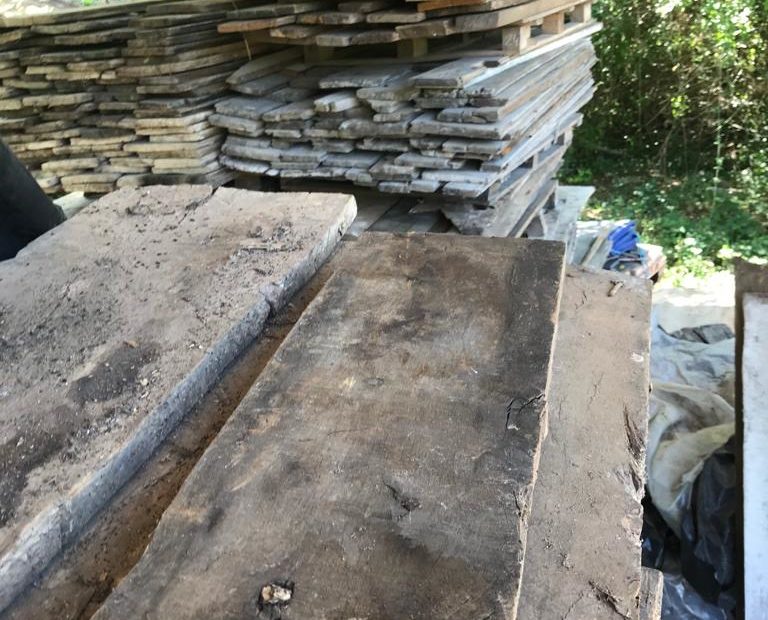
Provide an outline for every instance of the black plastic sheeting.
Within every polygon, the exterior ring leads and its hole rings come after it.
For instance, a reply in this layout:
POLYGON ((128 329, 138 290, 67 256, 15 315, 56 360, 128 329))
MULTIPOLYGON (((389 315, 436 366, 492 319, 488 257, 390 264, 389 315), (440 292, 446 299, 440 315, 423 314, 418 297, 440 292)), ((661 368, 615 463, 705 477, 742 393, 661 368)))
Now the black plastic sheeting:
POLYGON ((706 600, 732 612, 737 604, 737 581, 736 548, 737 541, 736 518, 739 480, 735 457, 735 440, 732 436, 727 444, 711 455, 705 462, 702 470, 694 483, 688 508, 681 523, 681 560, 682 574, 706 600))
POLYGON ((31 175, 4 143, 0 140, 0 260, 12 258, 25 246, 38 237, 64 221, 64 213, 45 194, 31 175))
POLYGON ((738 472, 735 457, 735 441, 733 437, 708 458, 690 490, 681 525, 681 538, 677 537, 665 523, 648 498, 644 503, 645 511, 642 549, 644 565, 664 571, 664 592, 662 617, 686 620, 729 620, 735 617, 738 578, 736 560, 737 531, 736 526, 738 472))

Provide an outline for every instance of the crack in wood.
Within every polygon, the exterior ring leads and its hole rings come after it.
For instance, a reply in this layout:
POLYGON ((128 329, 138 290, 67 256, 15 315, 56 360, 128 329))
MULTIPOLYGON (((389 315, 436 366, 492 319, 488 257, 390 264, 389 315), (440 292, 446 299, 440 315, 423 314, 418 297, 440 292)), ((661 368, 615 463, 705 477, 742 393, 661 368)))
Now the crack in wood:
POLYGON ((506 406, 506 419, 505 430, 519 430, 519 427, 511 422, 513 417, 522 413, 532 405, 537 404, 544 399, 545 395, 541 393, 525 401, 515 396, 506 406), (521 402, 521 404, 516 404, 521 402))

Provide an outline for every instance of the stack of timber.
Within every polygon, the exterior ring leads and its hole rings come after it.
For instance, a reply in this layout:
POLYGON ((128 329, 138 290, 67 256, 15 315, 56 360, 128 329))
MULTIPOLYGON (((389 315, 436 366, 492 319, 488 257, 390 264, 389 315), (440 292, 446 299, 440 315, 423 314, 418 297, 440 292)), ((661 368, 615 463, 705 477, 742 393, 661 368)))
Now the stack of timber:
POLYGON ((515 54, 524 53, 563 37, 593 31, 590 0, 340 0, 299 0, 230 10, 225 22, 219 25, 220 33, 243 33, 252 42, 267 42, 328 48, 397 43, 402 53, 426 53, 427 49, 444 49, 467 43, 468 38, 503 46, 505 51, 515 54))
POLYGON ((98 11, 78 10, 31 16, 0 18, 0 78, 2 82, 0 104, 0 134, 21 161, 29 167, 43 188, 51 193, 80 190, 95 186, 106 191, 111 190, 116 176, 107 169, 109 156, 121 154, 124 146, 134 138, 130 120, 136 103, 134 89, 114 77, 113 70, 124 63, 121 51, 125 41, 131 37, 129 25, 135 11, 141 10, 143 4, 119 7, 106 7, 98 11))
POLYGON ((590 99, 595 88, 589 71, 596 58, 589 40, 577 39, 547 50, 520 56, 470 56, 447 62, 414 61, 383 65, 362 61, 304 64, 299 50, 290 48, 259 57, 237 70, 228 80, 236 94, 216 104, 216 113, 209 122, 229 131, 220 162, 239 172, 278 177, 285 188, 299 180, 346 182, 384 192, 421 197, 424 209, 440 209, 461 233, 491 236, 521 236, 535 216, 550 203, 556 187, 554 177, 570 142, 573 128, 581 122, 580 110, 590 99))
MULTIPOLYGON (((134 142, 126 146, 120 160, 112 163, 116 171, 124 175, 116 182, 118 187, 165 183, 204 183, 218 186, 230 180, 233 176, 218 163, 219 150, 224 138, 221 130, 209 124, 208 119, 215 105, 227 91, 226 78, 248 58, 249 50, 240 36, 220 36, 215 25, 225 14, 223 7, 232 4, 221 2, 182 2, 153 4, 131 24, 132 37, 127 41, 123 54, 124 62, 113 71, 118 80, 134 83, 137 103, 133 113, 134 142)), ((263 51, 257 48, 249 53, 263 51)))
POLYGON ((249 50, 239 35, 223 36, 217 33, 217 24, 225 15, 222 2, 149 2, 145 1, 37 15, 0 17, 0 134, 48 193, 74 192, 105 193, 124 185, 190 182, 220 185, 232 176, 216 162, 223 136, 206 122, 215 102, 226 90, 225 79, 247 58, 249 50))

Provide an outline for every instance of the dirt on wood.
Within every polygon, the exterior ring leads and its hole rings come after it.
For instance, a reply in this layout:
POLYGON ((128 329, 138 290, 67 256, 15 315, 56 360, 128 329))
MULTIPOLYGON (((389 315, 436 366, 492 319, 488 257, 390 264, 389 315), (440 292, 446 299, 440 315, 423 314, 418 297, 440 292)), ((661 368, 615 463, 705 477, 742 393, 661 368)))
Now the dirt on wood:
POLYGON ((1 620, 86 620, 94 614, 113 589, 138 561, 151 538, 158 521, 201 456, 292 328, 309 302, 313 299, 331 273, 324 266, 283 311, 269 321, 262 334, 230 367, 222 380, 188 416, 184 422, 136 476, 93 521, 79 542, 66 550, 55 561, 16 601, 5 613, 0 613, 1 620))

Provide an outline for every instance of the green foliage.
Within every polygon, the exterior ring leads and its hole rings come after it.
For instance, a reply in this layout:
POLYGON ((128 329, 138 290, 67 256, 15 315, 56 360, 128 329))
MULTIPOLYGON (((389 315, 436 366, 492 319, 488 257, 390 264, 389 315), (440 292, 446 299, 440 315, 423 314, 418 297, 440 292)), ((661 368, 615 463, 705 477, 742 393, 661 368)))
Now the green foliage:
POLYGON ((645 241, 663 246, 673 273, 703 277, 715 271, 726 269, 734 256, 768 258, 768 211, 766 204, 768 175, 741 178, 738 186, 725 185, 705 173, 695 173, 679 178, 658 175, 650 176, 633 176, 625 169, 595 177, 591 170, 582 168, 565 174, 565 183, 593 183, 599 188, 584 216, 588 219, 612 219, 631 218, 638 221, 640 231, 645 241))
POLYGON ((589 130, 602 146, 654 161, 663 170, 687 171, 716 166, 720 169, 744 163, 749 154, 768 145, 768 48, 765 37, 765 0, 599 0, 595 13, 605 22, 605 30, 594 39, 599 61, 595 71, 599 88, 589 119, 589 130))
POLYGON ((598 0, 595 13, 606 27, 594 40, 599 60, 595 70, 599 90, 578 133, 563 173, 570 182, 592 182, 599 187, 593 216, 636 218, 645 240, 663 245, 671 265, 699 274, 726 267, 732 255, 768 257, 768 0, 598 0))

